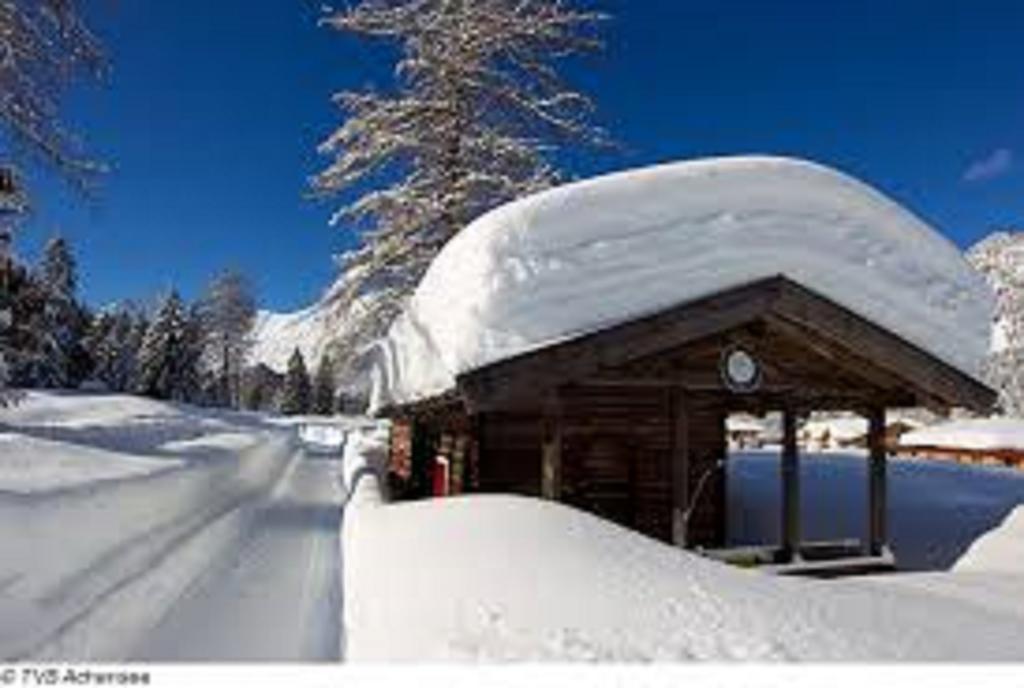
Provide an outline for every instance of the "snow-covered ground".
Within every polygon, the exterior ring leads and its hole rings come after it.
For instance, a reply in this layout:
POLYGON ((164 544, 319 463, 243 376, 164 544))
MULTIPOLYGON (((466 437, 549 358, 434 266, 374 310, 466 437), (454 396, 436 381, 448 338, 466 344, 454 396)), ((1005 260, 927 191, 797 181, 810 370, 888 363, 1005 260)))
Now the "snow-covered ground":
POLYGON ((342 497, 336 456, 306 454, 294 428, 261 415, 214 411, 118 395, 92 395, 31 392, 20 406, 0 411, 0 614, 0 659, 49 658, 65 660, 286 659, 333 659, 340 653, 340 629, 334 609, 340 603, 338 533, 342 497))
MULTIPOLYGON (((356 491, 363 499, 349 506, 344 526, 346 647, 349 660, 853 660, 945 660, 1024 659, 1024 560, 999 572, 907 573, 861 579, 822 581, 776 577, 707 560, 558 504, 512 496, 474 496, 392 505, 383 504, 363 477, 356 491)), ((928 546, 962 534, 950 524, 967 520, 966 531, 983 523, 998 527, 1010 505, 1024 503, 1024 480, 1005 471, 898 460, 892 466, 894 544, 901 556, 926 558, 949 548, 928 546), (907 540, 924 534, 923 548, 907 540)), ((804 462, 805 524, 812 536, 856 534, 864 512, 847 514, 860 500, 863 456, 815 456, 804 462), (847 533, 815 532, 815 519, 825 515, 859 525, 847 533)), ((767 485, 777 479, 777 460, 766 452, 733 456, 734 485, 763 510, 761 521, 775 522, 778 508, 767 485)), ((1015 542, 1022 534, 1012 518, 1000 538, 1015 542)), ((354 457, 346 456, 346 475, 359 475, 354 457)), ((365 453, 379 454, 379 442, 369 441, 365 453)), ((742 525, 751 531, 752 512, 742 525)))
MULTIPOLYGON (((385 457, 386 428, 361 419, 340 419, 309 432, 310 421, 211 411, 115 395, 30 393, 22 406, 1 413, 8 461, 0 463, 0 658, 79 660, 315 660, 364 659, 1023 659, 1019 639, 1024 633, 1024 509, 1007 515, 1024 501, 1024 473, 905 459, 891 462, 891 540, 901 563, 912 568, 948 568, 960 557, 955 569, 826 582, 777 578, 704 560, 564 506, 518 497, 482 496, 385 506, 373 471, 385 457), (297 438, 308 431, 320 452, 304 452, 297 438), (345 436, 345 457, 322 451, 345 436), (338 541, 342 504, 347 504, 341 549, 338 541)), ((866 492, 863 455, 811 455, 802 463, 805 533, 812 538, 858 536, 864 529, 866 492)), ((738 541, 772 539, 778 525, 778 458, 768 451, 731 456, 731 528, 738 541)))

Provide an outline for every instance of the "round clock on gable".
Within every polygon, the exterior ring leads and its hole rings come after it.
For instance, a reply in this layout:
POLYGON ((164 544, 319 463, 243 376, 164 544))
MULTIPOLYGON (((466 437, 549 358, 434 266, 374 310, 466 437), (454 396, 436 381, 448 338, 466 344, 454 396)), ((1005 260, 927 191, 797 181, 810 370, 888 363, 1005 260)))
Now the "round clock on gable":
POLYGON ((725 386, 733 392, 742 393, 747 393, 757 390, 760 385, 761 377, 761 367, 755 356, 744 348, 737 346, 731 346, 723 352, 720 363, 720 373, 725 386))

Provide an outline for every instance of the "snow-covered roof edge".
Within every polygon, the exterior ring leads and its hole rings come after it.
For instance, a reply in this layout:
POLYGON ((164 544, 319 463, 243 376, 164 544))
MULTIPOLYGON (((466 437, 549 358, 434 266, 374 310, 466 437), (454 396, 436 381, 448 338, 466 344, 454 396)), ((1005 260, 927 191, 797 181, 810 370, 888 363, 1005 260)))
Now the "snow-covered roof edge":
POLYGON ((765 277, 782 274, 887 329, 975 378, 988 345, 993 297, 983 279, 968 266, 958 248, 911 213, 872 188, 844 174, 814 163, 786 158, 755 156, 689 161, 617 173, 562 186, 503 206, 477 220, 451 241, 432 264, 405 312, 377 348, 374 406, 415 402, 450 390, 459 374, 765 277))

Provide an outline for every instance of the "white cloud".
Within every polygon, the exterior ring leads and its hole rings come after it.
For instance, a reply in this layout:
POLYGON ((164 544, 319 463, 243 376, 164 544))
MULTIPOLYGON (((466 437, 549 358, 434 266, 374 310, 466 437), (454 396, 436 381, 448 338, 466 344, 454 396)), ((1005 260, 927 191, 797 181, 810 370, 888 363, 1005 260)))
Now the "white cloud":
POLYGON ((973 183, 986 181, 1000 177, 1009 172, 1013 165, 1014 161, 1013 151, 1007 148, 998 148, 987 156, 971 163, 963 174, 962 178, 964 182, 973 183))

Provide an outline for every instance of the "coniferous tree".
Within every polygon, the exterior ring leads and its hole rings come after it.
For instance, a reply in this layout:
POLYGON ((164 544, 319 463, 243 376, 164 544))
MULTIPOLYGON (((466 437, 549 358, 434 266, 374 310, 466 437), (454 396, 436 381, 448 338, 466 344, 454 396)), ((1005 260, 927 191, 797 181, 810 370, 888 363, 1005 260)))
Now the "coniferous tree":
POLYGON ((201 349, 201 331, 198 325, 198 319, 187 309, 176 291, 172 291, 162 304, 146 331, 139 353, 135 391, 148 396, 179 401, 192 401, 199 390, 198 366, 201 349))
POLYGON ((567 0, 363 0, 344 10, 331 11, 324 23, 336 30, 393 44, 400 49, 396 87, 390 92, 375 90, 340 93, 335 99, 346 115, 345 123, 319 147, 321 153, 334 157, 331 165, 313 179, 314 194, 325 197, 358 189, 361 195, 335 215, 334 222, 348 221, 363 229, 361 247, 341 258, 348 285, 344 297, 358 323, 336 344, 341 364, 347 368, 367 343, 386 329, 441 247, 469 222, 495 206, 551 185, 560 178, 552 163, 555 151, 568 142, 603 142, 604 134, 587 123, 593 108, 589 98, 565 85, 555 66, 564 57, 601 48, 595 29, 604 15, 572 7, 567 0))
POLYGON ((93 365, 91 375, 92 379, 103 384, 109 391, 124 392, 134 388, 135 374, 138 353, 145 333, 146 323, 144 314, 129 304, 107 311, 101 312, 94 317, 88 333, 83 342, 83 346, 88 352, 93 365))
POLYGON ((91 363, 90 375, 92 381, 102 383, 109 391, 114 391, 113 386, 110 382, 110 370, 114 358, 112 333, 118 316, 113 311, 101 311, 93 315, 82 341, 83 348, 88 352, 91 363))
POLYGON ((274 371, 264 364, 260 363, 247 369, 243 372, 242 393, 242 407, 249 410, 260 411, 271 411, 278 410, 283 384, 283 376, 274 371))
POLYGON ((17 399, 17 395, 10 387, 12 380, 12 359, 16 321, 16 283, 19 269, 13 251, 13 237, 16 226, 27 210, 27 200, 15 173, 10 167, 0 167, 0 408, 14 403, 17 399))
POLYGON ((312 390, 307 368, 301 351, 297 347, 289 360, 288 367, 285 377, 282 395, 281 410, 285 415, 298 415, 310 413, 312 405, 312 390))
POLYGON ((76 263, 68 243, 64 238, 58 237, 49 241, 44 250, 38 277, 44 300, 39 337, 42 348, 40 354, 42 359, 37 374, 36 384, 45 387, 77 387, 88 373, 89 363, 88 356, 82 344, 88 321, 87 313, 76 297, 77 280, 76 263))
POLYGON ((33 387, 43 385, 51 376, 50 357, 50 340, 47 335, 45 311, 47 301, 44 287, 29 268, 12 257, 5 262, 0 280, 5 284, 8 307, 4 317, 7 322, 0 343, 0 347, 4 352, 11 385, 18 387, 33 387))
POLYGON ((334 368, 331 358, 326 354, 322 354, 313 382, 312 401, 312 412, 318 415, 332 415, 336 409, 336 386, 334 368))

